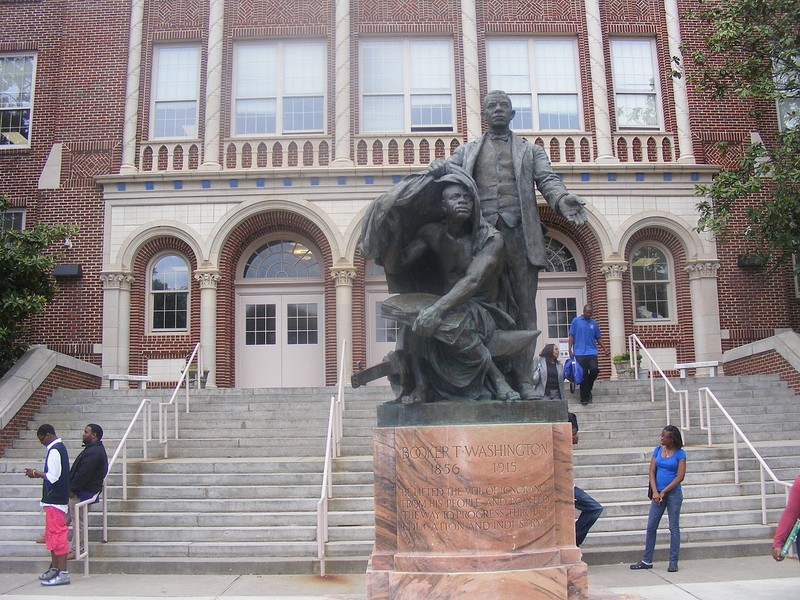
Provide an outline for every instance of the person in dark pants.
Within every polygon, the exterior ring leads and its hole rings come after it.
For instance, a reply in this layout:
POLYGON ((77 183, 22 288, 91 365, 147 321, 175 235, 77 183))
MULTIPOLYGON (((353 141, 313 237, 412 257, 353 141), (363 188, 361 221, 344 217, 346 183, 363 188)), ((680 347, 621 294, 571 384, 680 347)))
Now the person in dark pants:
MULTIPOLYGON (((575 508, 581 513, 575 523, 576 531, 576 545, 581 546, 591 528, 600 516, 603 511, 603 506, 579 487, 574 486, 575 508)), ((575 446, 579 441, 577 416, 569 411, 568 418, 572 426, 572 442, 575 446)))
POLYGON ((76 504, 89 499, 102 490, 104 480, 108 471, 108 457, 102 441, 103 433, 103 428, 99 424, 90 423, 85 427, 82 438, 84 448, 72 464, 69 475, 70 489, 68 521, 74 518, 76 504))
POLYGON ((569 333, 569 355, 577 360, 583 370, 583 380, 580 385, 580 400, 582 405, 586 405, 592 402, 592 391, 594 383, 599 373, 598 358, 598 346, 607 355, 607 350, 601 339, 600 327, 592 317, 593 311, 591 304, 585 304, 583 314, 574 318, 570 324, 569 333))
POLYGON ((66 447, 56 435, 53 426, 49 424, 42 424, 37 431, 37 436, 41 444, 46 447, 44 470, 25 468, 26 477, 43 479, 41 504, 45 513, 45 544, 51 555, 50 568, 39 576, 42 585, 53 586, 70 584, 70 577, 67 570, 68 538, 68 528, 66 522, 66 516, 69 494, 69 459, 66 447))

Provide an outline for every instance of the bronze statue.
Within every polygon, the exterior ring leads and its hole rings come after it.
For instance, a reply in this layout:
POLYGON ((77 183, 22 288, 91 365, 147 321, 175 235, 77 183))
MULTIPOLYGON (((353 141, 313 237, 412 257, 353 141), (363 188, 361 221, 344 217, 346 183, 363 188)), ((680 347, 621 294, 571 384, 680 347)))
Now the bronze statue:
POLYGON ((519 400, 519 394, 511 388, 495 360, 511 356, 534 341, 539 332, 518 331, 506 308, 512 300, 504 275, 504 243, 500 233, 481 218, 474 181, 458 166, 445 165, 436 178, 430 173, 411 175, 376 200, 368 213, 359 247, 363 255, 384 266, 390 291, 401 293, 383 303, 383 313, 402 324, 397 349, 381 364, 353 376, 353 386, 357 386, 387 374, 398 392, 398 401, 411 404, 434 400, 471 400, 492 398, 505 401, 519 400))
MULTIPOLYGON (((502 233, 506 246, 506 263, 510 284, 514 291, 517 305, 512 314, 520 330, 536 330, 537 324, 535 299, 537 295, 539 270, 547 266, 544 239, 545 230, 540 221, 536 201, 536 187, 553 210, 575 224, 580 225, 586 222, 585 202, 579 197, 569 192, 555 173, 544 150, 511 132, 509 126, 515 114, 509 96, 503 91, 496 90, 488 93, 484 100, 483 115, 490 129, 481 139, 460 146, 449 159, 432 163, 429 170, 435 176, 445 172, 447 163, 459 165, 476 181, 482 216, 502 233)), ((534 353, 534 342, 512 361, 512 383, 525 401, 533 399, 532 364, 534 353)))

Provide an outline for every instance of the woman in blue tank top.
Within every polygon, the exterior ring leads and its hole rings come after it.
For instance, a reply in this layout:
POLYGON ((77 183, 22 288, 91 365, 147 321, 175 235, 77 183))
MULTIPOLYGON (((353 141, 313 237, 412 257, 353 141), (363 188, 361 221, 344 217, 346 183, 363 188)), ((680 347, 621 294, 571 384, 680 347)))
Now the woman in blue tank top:
POLYGON ((651 459, 649 475, 650 489, 652 493, 646 536, 645 550, 641 561, 630 566, 631 569, 651 569, 656 540, 656 532, 665 509, 668 513, 670 537, 670 547, 668 572, 677 572, 680 544, 680 511, 683 499, 681 486, 686 470, 686 453, 682 448, 683 444, 682 437, 677 427, 668 424, 661 432, 661 445, 655 448, 651 459))

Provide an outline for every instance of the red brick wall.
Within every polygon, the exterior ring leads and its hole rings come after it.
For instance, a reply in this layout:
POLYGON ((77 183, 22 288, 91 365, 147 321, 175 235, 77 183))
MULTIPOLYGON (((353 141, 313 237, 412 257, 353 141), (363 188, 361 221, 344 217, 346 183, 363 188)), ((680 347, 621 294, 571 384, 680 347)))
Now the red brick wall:
POLYGON ((130 4, 122 1, 71 2, 57 1, 4 3, 0 9, 0 52, 37 51, 35 102, 31 132, 31 148, 16 150, 0 147, 0 188, 14 206, 25 207, 28 228, 38 222, 76 223, 81 231, 74 239, 72 251, 64 252, 60 263, 80 263, 84 274, 80 280, 60 280, 58 296, 42 314, 30 322, 31 332, 27 339, 99 364, 100 356, 92 354, 93 345, 101 341, 101 320, 102 294, 100 281, 103 215, 103 202, 93 177, 118 168, 125 93, 127 43, 121 45, 118 40, 127 40, 130 4), (56 190, 38 190, 38 180, 54 143, 64 143, 60 188, 56 190))
POLYGON ((17 413, 0 432, 0 454, 4 454, 5 450, 10 447, 21 431, 27 428, 28 424, 34 417, 36 413, 57 388, 78 389, 96 389, 100 387, 101 381, 99 377, 57 366, 47 377, 17 413))
POLYGON ((726 375, 778 374, 793 390, 796 394, 800 394, 800 373, 775 350, 770 350, 752 356, 724 363, 724 370, 726 375))

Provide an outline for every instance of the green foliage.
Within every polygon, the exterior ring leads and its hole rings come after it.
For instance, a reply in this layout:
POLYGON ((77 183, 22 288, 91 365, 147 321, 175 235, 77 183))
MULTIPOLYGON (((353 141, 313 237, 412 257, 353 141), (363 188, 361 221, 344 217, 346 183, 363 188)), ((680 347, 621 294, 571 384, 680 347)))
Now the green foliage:
POLYGON ((695 66, 688 75, 703 91, 718 99, 733 96, 758 101, 752 103, 754 115, 765 107, 765 101, 783 101, 785 129, 772 144, 750 144, 734 168, 722 171, 710 185, 698 186, 697 193, 705 197, 696 205, 701 215, 697 230, 711 232, 720 237, 742 235, 752 242, 757 253, 773 257, 773 267, 790 260, 792 254, 800 253, 800 133, 798 127, 800 99, 800 3, 795 0, 699 0, 700 9, 694 15, 705 27, 705 48, 690 55, 695 66), (740 200, 759 192, 768 196, 767 201, 745 211, 746 222, 735 230, 733 218, 740 200))
MULTIPOLYGON (((69 225, 56 225, 38 224, 31 228, 20 231, 0 228, 0 280, 3 284, 0 288, 0 374, 4 373, 25 352, 26 346, 19 340, 24 332, 24 323, 26 319, 42 311, 55 292, 55 283, 50 274, 58 256, 46 252, 52 243, 73 235, 77 232, 77 227, 69 225)), ((0 215, 7 209, 7 200, 0 196, 0 215)))
MULTIPOLYGON (((630 363, 630 353, 627 351, 613 356, 612 362, 617 363, 630 363)), ((640 362, 642 358, 641 354, 637 352, 636 357, 637 362, 640 362)))

